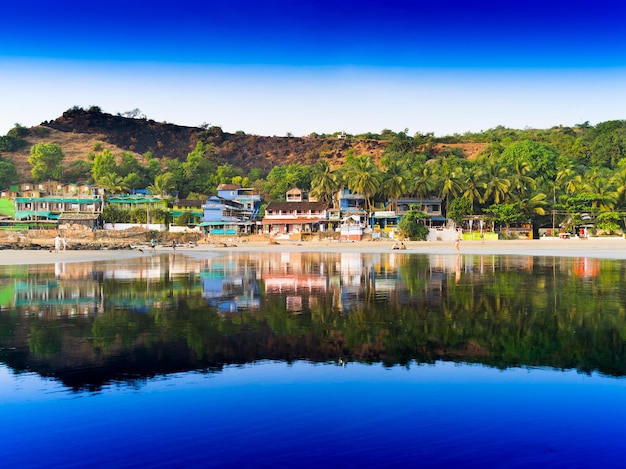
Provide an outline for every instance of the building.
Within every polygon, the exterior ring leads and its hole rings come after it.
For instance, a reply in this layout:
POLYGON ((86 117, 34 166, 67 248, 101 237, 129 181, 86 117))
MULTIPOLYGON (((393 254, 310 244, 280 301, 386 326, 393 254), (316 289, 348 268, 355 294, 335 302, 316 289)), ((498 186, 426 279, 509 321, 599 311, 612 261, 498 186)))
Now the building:
POLYGON ((40 196, 36 197, 17 197, 14 199, 15 203, 15 220, 41 222, 51 222, 82 225, 92 228, 97 227, 103 207, 103 200, 98 197, 53 197, 40 196))
POLYGON ((243 188, 239 185, 235 184, 222 184, 217 187, 218 197, 219 197, 225 200, 235 201, 242 205, 242 209, 246 212, 245 216, 249 220, 253 221, 258 219, 261 203, 261 196, 257 189, 251 188, 243 188))
POLYGON ((308 196, 306 192, 299 189, 291 189, 286 195, 287 202, 272 202, 267 205, 262 223, 264 233, 276 235, 297 235, 308 234, 325 229, 328 217, 327 215, 328 205, 323 202, 315 202, 307 200, 308 196))
POLYGON ((174 226, 180 224, 181 217, 189 217, 184 224, 190 226, 195 226, 202 222, 202 220, 204 213, 202 208, 203 202, 202 200, 178 199, 173 203, 172 212, 172 218, 174 226))

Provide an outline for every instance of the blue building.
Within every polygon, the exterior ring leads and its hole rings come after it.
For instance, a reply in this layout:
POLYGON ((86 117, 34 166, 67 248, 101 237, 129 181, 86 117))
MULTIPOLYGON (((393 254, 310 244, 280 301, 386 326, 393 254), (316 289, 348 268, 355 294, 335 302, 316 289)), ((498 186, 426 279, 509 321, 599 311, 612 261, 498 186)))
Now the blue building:
POLYGON ((209 197, 202 206, 203 214, 202 221, 199 225, 209 234, 222 235, 250 234, 254 229, 259 213, 261 202, 261 196, 253 189, 243 188, 239 185, 229 184, 223 184, 217 187, 218 195, 209 197))

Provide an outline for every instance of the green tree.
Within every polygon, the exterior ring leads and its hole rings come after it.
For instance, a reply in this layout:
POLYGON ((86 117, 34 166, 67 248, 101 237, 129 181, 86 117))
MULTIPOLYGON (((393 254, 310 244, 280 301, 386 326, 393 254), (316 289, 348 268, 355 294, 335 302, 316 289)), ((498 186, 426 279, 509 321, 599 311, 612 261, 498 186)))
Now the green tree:
POLYGON ((114 205, 110 204, 106 204, 102 210, 102 217, 105 223, 126 223, 130 222, 129 216, 129 212, 121 209, 114 205))
POLYGON ((149 192, 159 197, 164 197, 168 195, 171 190, 175 187, 172 173, 167 172, 157 176, 156 177, 153 184, 148 187, 149 192))
POLYGON ((482 202, 482 195, 486 187, 486 184, 483 179, 484 175, 483 169, 478 164, 467 168, 463 173, 463 182, 464 190, 462 194, 463 197, 470 201, 470 213, 474 213, 476 202, 482 202))
POLYGON ((92 174, 93 162, 85 160, 76 160, 71 163, 66 169, 64 173, 64 179, 69 182, 88 182, 93 181, 92 174))
POLYGON ((329 204, 333 201, 335 194, 339 188, 339 180, 337 171, 335 171, 326 159, 322 158, 317 163, 314 169, 313 176, 311 183, 311 195, 318 200, 329 204))
POLYGON ((36 182, 49 179, 60 180, 63 170, 63 160, 65 156, 59 144, 50 143, 40 143, 31 147, 30 156, 27 161, 33 166, 31 172, 36 182))
POLYGON ((620 228, 619 223, 619 213, 612 211, 607 211, 605 212, 601 212, 596 218, 596 228, 600 229, 607 232, 609 234, 613 234, 619 231, 620 228))
POLYGON ((482 199, 483 202, 492 201, 496 204, 498 204, 505 200, 508 196, 510 187, 510 181, 506 176, 507 172, 505 167, 501 165, 496 161, 489 159, 485 171, 485 182, 486 180, 485 191, 482 199))
POLYGON ((452 219, 456 224, 457 226, 461 226, 463 219, 467 216, 472 214, 472 206, 471 202, 468 198, 464 197, 460 197, 453 200, 450 204, 447 214, 448 218, 452 219))
POLYGON ((10 161, 5 159, 0 156, 0 188, 8 188, 10 185, 18 182, 18 174, 14 164, 10 161))
POLYGON ((101 176, 96 182, 96 184, 104 189, 111 194, 115 194, 127 191, 127 186, 126 186, 123 178, 119 176, 115 173, 109 173, 101 176))
POLYGON ((401 234, 412 240, 426 240, 428 236, 429 232, 428 228, 425 226, 424 222, 430 218, 428 215, 413 207, 402 217, 398 223, 398 228, 401 234))
POLYGON ((403 160, 399 158, 395 158, 391 159, 387 159, 385 170, 383 174, 382 187, 383 194, 393 200, 393 209, 396 211, 398 198, 407 192, 409 173, 403 160))
POLYGON ((115 155, 107 149, 105 149, 101 152, 93 155, 92 178, 97 184, 104 176, 108 176, 112 174, 118 175, 118 168, 117 168, 115 155))
POLYGON ((351 156, 346 159, 345 165, 344 178, 348 187, 353 193, 360 194, 365 198, 366 209, 371 212, 371 198, 381 189, 381 175, 380 170, 373 160, 372 156, 368 155, 361 155, 356 157, 351 156))
POLYGON ((313 176, 314 171, 312 167, 295 164, 287 165, 275 166, 269 173, 263 186, 264 191, 268 198, 272 201, 284 200, 286 192, 290 189, 296 187, 305 190, 309 190, 313 176))
POLYGON ((524 174, 534 178, 538 175, 548 178, 554 178, 556 174, 560 153, 556 148, 528 139, 507 146, 503 151, 498 161, 510 170, 514 168, 516 164, 520 164, 524 162, 528 163, 528 170, 532 169, 532 173, 525 172, 524 174))
POLYGON ((216 163, 211 159, 214 154, 214 145, 206 145, 200 140, 193 151, 189 153, 186 160, 182 165, 182 169, 184 180, 178 182, 183 186, 178 188, 184 193, 194 192, 209 193, 214 192, 217 185, 215 180, 210 177, 216 170, 216 163))
POLYGON ((513 223, 521 222, 527 220, 524 214, 520 209, 516 203, 507 203, 505 204, 494 204, 484 209, 485 212, 492 214, 491 219, 495 222, 502 225, 503 224, 508 228, 513 223))
POLYGON ((410 178, 410 189, 411 193, 420 198, 425 198, 431 196, 436 187, 435 180, 429 165, 423 164, 418 164, 410 170, 411 175, 410 178))

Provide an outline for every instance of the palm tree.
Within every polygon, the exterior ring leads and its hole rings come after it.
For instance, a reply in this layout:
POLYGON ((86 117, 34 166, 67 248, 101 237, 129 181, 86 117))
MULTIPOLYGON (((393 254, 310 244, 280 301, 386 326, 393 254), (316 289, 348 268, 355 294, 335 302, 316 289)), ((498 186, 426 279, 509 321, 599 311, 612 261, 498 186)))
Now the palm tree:
POLYGON ((472 213, 474 213, 475 201, 482 202, 482 191, 486 189, 486 184, 483 180, 484 173, 481 167, 475 166, 471 166, 463 173, 464 185, 465 189, 462 195, 470 201, 472 213))
POLYGON ((528 175, 531 171, 531 163, 525 160, 518 159, 513 163, 512 173, 509 178, 510 182, 510 190, 517 198, 522 199, 526 197, 528 193, 536 189, 536 185, 535 180, 528 175))
POLYGON ((600 209, 602 211, 608 211, 613 209, 619 197, 619 193, 614 185, 614 181, 601 172, 593 171, 588 176, 583 186, 583 191, 592 196, 594 200, 592 202, 591 207, 600 209))
POLYGON ((153 184, 147 187, 151 194, 161 197, 165 197, 175 186, 172 173, 168 172, 156 176, 153 184))
POLYGON ((402 160, 397 159, 393 159, 388 162, 383 175, 382 189, 386 195, 393 199, 393 210, 397 210, 397 204, 398 198, 406 192, 407 185, 408 173, 406 166, 402 160))
POLYGON ((109 193, 114 194, 122 192, 127 190, 127 188, 123 178, 115 173, 107 173, 98 178, 97 184, 104 189, 109 193))
POLYGON ((463 171, 460 166, 451 166, 449 162, 444 158, 435 168, 435 179, 438 186, 441 199, 446 201, 446 211, 448 210, 450 201, 461 193, 463 185, 462 183, 463 171))
POLYGON ((425 198, 431 196, 435 187, 435 183, 429 164, 424 164, 419 166, 414 170, 411 171, 410 184, 410 190, 416 197, 425 198))
POLYGON ((569 161, 556 173, 556 181, 564 191, 567 194, 573 194, 582 189, 583 183, 582 176, 576 169, 574 162, 569 161))
POLYGON ((618 170, 611 179, 613 183, 619 196, 619 200, 623 203, 619 206, 623 206, 625 195, 626 197, 626 169, 619 164, 618 165, 618 170))
POLYGON ((509 193, 510 187, 510 181, 506 176, 506 168, 498 163, 497 161, 489 159, 488 162, 485 173, 485 178, 486 182, 484 195, 482 201, 486 202, 491 199, 496 204, 498 204, 505 201, 509 193))
POLYGON ((375 195, 379 190, 381 186, 381 175, 378 166, 374 163, 373 158, 369 155, 361 155, 357 157, 349 157, 346 161, 346 168, 344 176, 349 189, 354 193, 361 194, 365 199, 367 211, 371 211, 371 197, 375 195))
POLYGON ((310 194, 318 200, 327 203, 331 203, 340 184, 338 172, 334 171, 327 159, 320 159, 314 169, 314 174, 311 183, 311 189, 310 194))
POLYGON ((547 194, 540 192, 536 192, 531 195, 525 198, 517 200, 517 202, 521 210, 523 211, 525 215, 531 218, 535 215, 545 215, 546 213, 545 208, 548 204, 547 199, 547 194))

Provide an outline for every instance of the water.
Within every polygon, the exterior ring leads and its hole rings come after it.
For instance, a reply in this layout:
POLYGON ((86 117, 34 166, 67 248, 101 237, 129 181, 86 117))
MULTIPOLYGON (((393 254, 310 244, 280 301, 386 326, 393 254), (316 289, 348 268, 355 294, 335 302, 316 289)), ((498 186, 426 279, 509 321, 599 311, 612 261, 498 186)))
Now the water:
POLYGON ((626 270, 623 261, 493 256, 444 256, 281 253, 277 254, 243 254, 197 261, 183 257, 153 256, 134 261, 3 268, 0 273, 0 448, 3 467, 172 467, 623 467, 626 423, 625 297, 621 290, 626 270))

